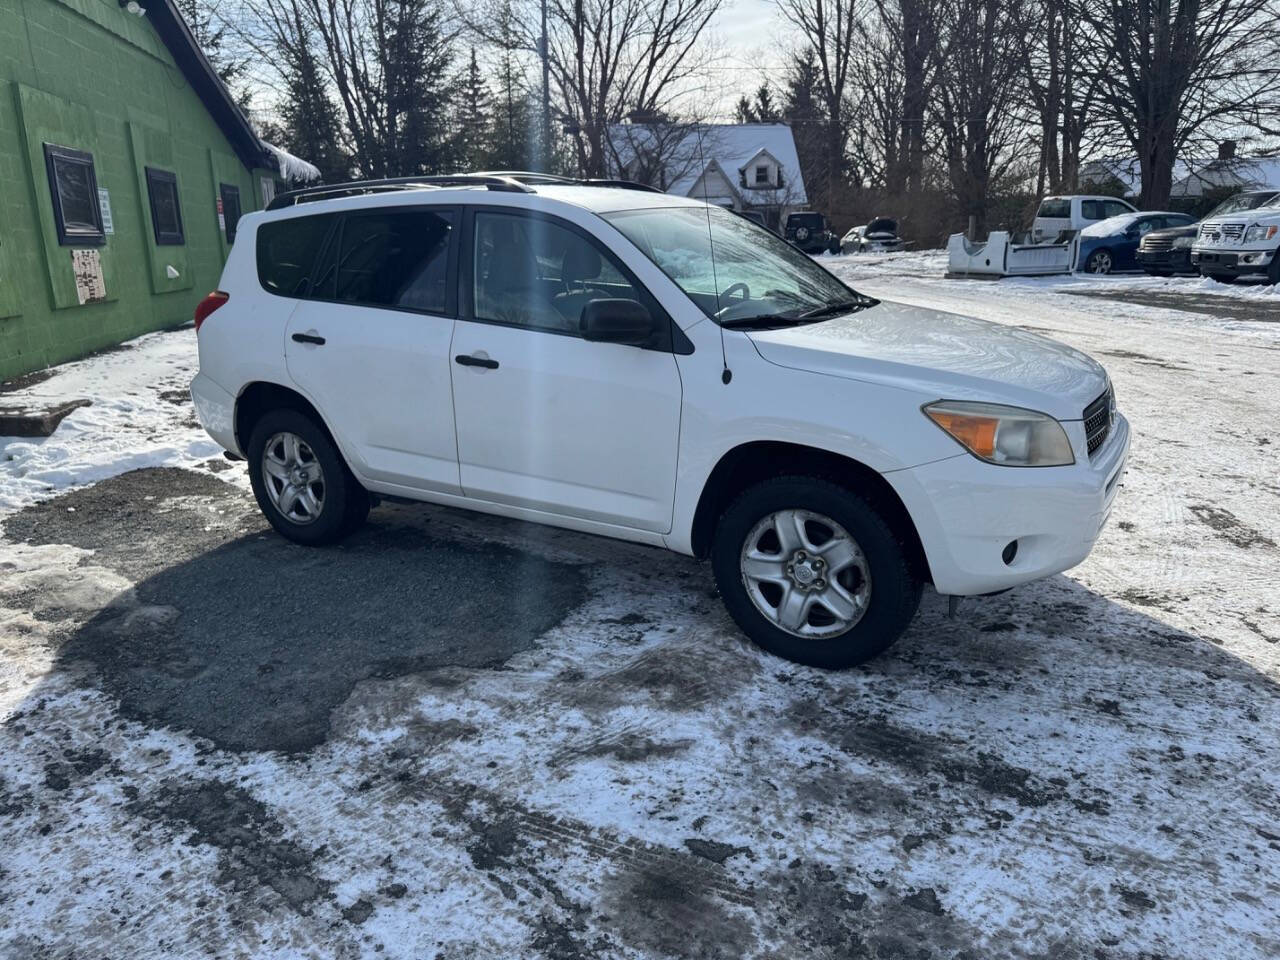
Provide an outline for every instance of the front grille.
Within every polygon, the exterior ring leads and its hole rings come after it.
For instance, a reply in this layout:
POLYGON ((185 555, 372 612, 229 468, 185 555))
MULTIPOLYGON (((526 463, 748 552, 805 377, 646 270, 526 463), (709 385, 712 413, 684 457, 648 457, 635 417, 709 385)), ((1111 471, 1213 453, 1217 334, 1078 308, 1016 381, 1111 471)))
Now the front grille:
POLYGON ((1088 453, 1091 457, 1106 440, 1111 428, 1113 419, 1113 391, 1109 389, 1092 402, 1084 409, 1083 418, 1085 428, 1088 453))
POLYGON ((1244 233, 1244 223, 1224 223, 1221 227, 1221 232, 1224 239, 1238 240, 1244 233))
POLYGON ((1157 237, 1149 235, 1144 237, 1140 245, 1140 251, 1145 252, 1166 251, 1172 249, 1173 243, 1173 237, 1157 237))

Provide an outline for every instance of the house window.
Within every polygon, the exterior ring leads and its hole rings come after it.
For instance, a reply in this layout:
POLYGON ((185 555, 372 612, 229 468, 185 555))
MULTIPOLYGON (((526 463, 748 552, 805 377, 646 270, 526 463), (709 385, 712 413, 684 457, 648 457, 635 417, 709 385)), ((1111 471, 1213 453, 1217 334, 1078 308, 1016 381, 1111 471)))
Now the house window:
POLYGON ((219 201, 220 213, 226 241, 229 245, 234 243, 238 221, 241 215, 240 192, 237 186, 221 183, 219 187, 219 201))
POLYGON ((59 244, 64 246, 101 245, 106 241, 92 153, 46 143, 44 149, 59 244))
POLYGON ((767 185, 769 181, 769 169, 767 165, 757 165, 755 169, 755 183, 758 185, 767 185))
POLYGON ((183 245, 185 240, 179 201, 176 177, 174 173, 146 166, 145 170, 155 241, 157 245, 183 245))

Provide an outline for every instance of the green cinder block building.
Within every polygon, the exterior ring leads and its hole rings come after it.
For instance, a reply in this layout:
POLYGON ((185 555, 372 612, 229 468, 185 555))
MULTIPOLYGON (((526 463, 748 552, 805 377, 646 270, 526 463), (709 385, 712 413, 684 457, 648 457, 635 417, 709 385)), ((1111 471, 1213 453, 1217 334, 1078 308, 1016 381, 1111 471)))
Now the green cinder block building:
POLYGON ((128 9, 125 0, 0 0, 0 380, 78 357, 146 332, 189 320, 199 299, 215 288, 241 213, 264 207, 287 176, 309 178, 315 170, 260 140, 205 58, 171 0, 142 0, 128 9))

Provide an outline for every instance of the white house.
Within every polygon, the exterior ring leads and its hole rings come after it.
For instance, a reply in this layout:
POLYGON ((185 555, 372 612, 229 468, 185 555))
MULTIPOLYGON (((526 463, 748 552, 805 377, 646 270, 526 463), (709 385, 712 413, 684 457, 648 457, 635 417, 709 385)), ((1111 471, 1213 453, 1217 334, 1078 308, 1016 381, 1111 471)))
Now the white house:
POLYGON ((759 213, 775 230, 787 214, 806 207, 807 198, 792 130, 787 124, 735 124, 657 125, 630 123, 610 127, 610 140, 615 160, 615 175, 659 187, 669 193, 701 199, 738 211, 759 213))
POLYGON ((1280 187, 1280 156, 1236 157, 1233 150, 1221 149, 1218 160, 1206 164, 1174 182, 1171 192, 1173 198, 1196 198, 1211 194, 1268 187, 1280 187))

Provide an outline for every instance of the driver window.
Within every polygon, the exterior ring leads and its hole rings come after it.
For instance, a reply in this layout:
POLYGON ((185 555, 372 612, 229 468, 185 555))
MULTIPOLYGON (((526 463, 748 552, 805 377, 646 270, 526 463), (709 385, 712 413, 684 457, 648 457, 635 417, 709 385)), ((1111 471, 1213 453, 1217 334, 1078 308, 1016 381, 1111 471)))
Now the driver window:
POLYGON ((578 334, 583 310, 592 300, 619 298, 641 301, 640 296, 609 255, 578 233, 547 220, 510 214, 479 212, 475 213, 474 276, 474 314, 477 319, 544 330, 578 334))

